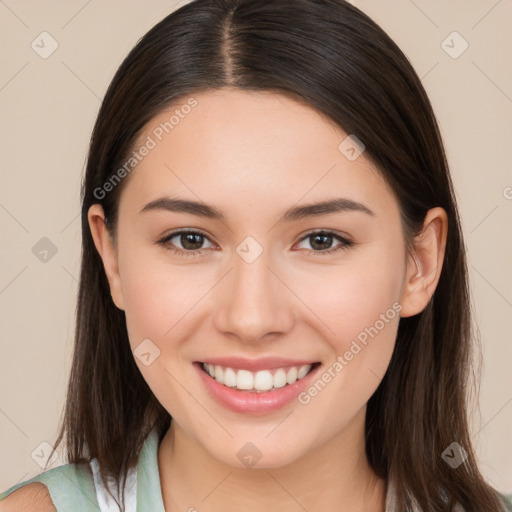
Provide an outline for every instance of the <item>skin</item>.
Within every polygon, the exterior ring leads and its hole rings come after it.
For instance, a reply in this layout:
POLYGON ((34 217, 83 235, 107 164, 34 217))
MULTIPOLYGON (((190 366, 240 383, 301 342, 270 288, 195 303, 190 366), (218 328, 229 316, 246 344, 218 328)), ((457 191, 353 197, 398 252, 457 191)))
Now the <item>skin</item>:
MULTIPOLYGON (((363 153, 351 162, 337 148, 348 134, 311 108, 282 95, 225 89, 194 95, 199 103, 131 172, 120 199, 116 240, 107 233, 100 204, 89 209, 89 222, 95 245, 101 256, 116 306, 125 311, 132 350, 148 337, 161 353, 148 367, 134 358, 151 390, 174 419, 159 448, 158 459, 165 510, 234 511, 384 511, 386 483, 372 472, 365 455, 364 428, 366 405, 386 372, 394 347, 399 319, 423 311, 434 291, 441 271, 447 232, 447 216, 441 207, 428 211, 422 233, 415 241, 415 259, 406 253, 398 203, 388 185, 363 153), (191 363, 209 357, 234 355, 250 358, 278 356, 318 361, 327 369, 365 328, 371 326, 396 302, 403 308, 306 406, 295 400, 277 412, 260 415, 236 414, 216 402, 208 393, 191 363), (284 211, 292 206, 341 197, 364 203, 375 215, 354 211, 339 212, 287 222, 277 222, 284 211), (138 212, 149 202, 167 194, 212 204, 224 213, 227 222, 167 211, 138 212), (202 255, 190 257, 176 254, 156 242, 178 228, 200 229, 208 235, 197 243, 202 255), (319 252, 341 245, 336 238, 316 247, 314 237, 304 237, 311 230, 333 230, 355 242, 351 246, 324 256, 319 252), (248 235, 254 237, 264 250, 250 265, 235 250, 248 235), (263 455, 256 465, 248 469, 236 454, 250 440, 263 455)), ((152 119, 139 139, 144 140, 159 123, 169 119, 171 108, 152 119)), ((185 250, 179 236, 172 239, 176 247, 185 250)))

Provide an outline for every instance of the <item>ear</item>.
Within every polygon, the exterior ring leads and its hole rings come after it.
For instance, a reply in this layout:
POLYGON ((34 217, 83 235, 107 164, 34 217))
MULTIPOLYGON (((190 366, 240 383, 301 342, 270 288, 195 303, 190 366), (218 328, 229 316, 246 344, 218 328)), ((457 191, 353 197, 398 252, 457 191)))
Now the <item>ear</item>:
POLYGON ((447 215, 444 209, 439 206, 428 211, 425 218, 422 231, 413 241, 414 245, 413 253, 407 256, 406 273, 402 291, 401 308, 400 317, 408 317, 420 313, 426 307, 436 288, 440 277, 445 253, 448 225, 447 215))
POLYGON ((93 204, 88 211, 88 221, 94 243, 97 250, 102 260, 106 275, 108 280, 113 301, 119 309, 124 310, 124 302, 119 272, 116 247, 106 227, 103 207, 99 204, 93 204))

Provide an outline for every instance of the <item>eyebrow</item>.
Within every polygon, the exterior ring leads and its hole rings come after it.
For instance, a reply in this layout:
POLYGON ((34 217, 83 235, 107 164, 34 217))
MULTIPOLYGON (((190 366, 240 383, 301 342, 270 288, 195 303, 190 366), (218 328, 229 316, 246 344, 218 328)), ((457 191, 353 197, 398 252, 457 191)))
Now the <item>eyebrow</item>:
MULTIPOLYGON (((376 214, 363 204, 346 198, 337 198, 320 202, 297 206, 288 209, 280 218, 278 222, 289 222, 299 220, 308 217, 318 216, 340 212, 351 211, 361 212, 371 216, 376 214)), ((223 213, 213 206, 202 202, 177 198, 165 197, 161 197, 150 202, 143 207, 139 213, 161 210, 178 213, 187 213, 202 217, 220 221, 225 223, 226 219, 223 213)))

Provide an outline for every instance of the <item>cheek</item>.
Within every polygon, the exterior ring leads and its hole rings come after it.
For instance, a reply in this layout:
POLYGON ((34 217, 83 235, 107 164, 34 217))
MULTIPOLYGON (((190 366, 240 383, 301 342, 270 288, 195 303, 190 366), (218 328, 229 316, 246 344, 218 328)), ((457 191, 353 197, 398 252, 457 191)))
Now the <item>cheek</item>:
POLYGON ((136 343, 145 338, 163 341, 172 339, 180 327, 180 322, 197 304, 205 290, 205 274, 200 272, 190 272, 187 268, 173 265, 165 260, 165 253, 160 254, 156 258, 154 250, 126 250, 120 264, 120 269, 128 330, 131 343, 136 343))
POLYGON ((181 366, 179 346, 182 340, 192 333, 195 328, 188 319, 204 291, 205 277, 166 262, 165 258, 155 257, 155 251, 131 248, 126 250, 119 262, 122 282, 127 329, 135 361, 143 377, 160 403, 170 411, 181 411, 181 416, 188 414, 190 403, 180 384, 184 382, 184 376, 176 370, 181 366), (202 288, 199 281, 203 282, 202 288))
POLYGON ((289 274, 289 282, 294 282, 294 289, 311 311, 311 321, 315 323, 315 328, 321 330, 334 347, 344 351, 351 340, 376 324, 379 331, 385 330, 389 323, 397 323, 399 315, 397 311, 401 294, 402 282, 405 264, 398 251, 390 249, 388 244, 388 250, 379 251, 377 247, 363 258, 355 257, 342 265, 332 266, 319 265, 314 271, 309 273, 298 271, 296 275, 289 274))
MULTIPOLYGON (((380 249, 376 247, 364 259, 354 258, 353 263, 335 267, 323 268, 304 280, 304 275, 298 292, 313 313, 309 318, 313 329, 322 332, 329 349, 327 367, 331 371, 324 379, 334 383, 327 386, 330 390, 322 394, 328 404, 342 399, 348 409, 356 409, 366 402, 375 390, 386 371, 394 348, 401 310, 400 299, 405 262, 401 256, 399 243, 395 249, 390 243, 380 249)), ((319 382, 318 393, 323 388, 319 382)))

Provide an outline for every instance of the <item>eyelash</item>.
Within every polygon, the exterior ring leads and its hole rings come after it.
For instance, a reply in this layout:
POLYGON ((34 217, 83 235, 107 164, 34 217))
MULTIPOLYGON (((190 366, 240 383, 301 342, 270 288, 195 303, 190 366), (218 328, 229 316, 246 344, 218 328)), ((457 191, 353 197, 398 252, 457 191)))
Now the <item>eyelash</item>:
MULTIPOLYGON (((329 255, 336 252, 347 249, 353 246, 354 242, 340 235, 333 231, 327 230, 314 230, 304 235, 299 241, 299 243, 308 238, 318 234, 329 235, 341 242, 340 244, 330 249, 324 251, 304 250, 308 253, 315 256, 320 256, 329 255)), ((211 241, 205 233, 199 230, 191 230, 179 230, 169 234, 157 242, 166 249, 181 256, 190 257, 200 256, 200 254, 206 249, 201 249, 193 251, 188 251, 173 247, 169 243, 170 239, 171 239, 178 235, 187 234, 195 234, 200 235, 211 241)))

